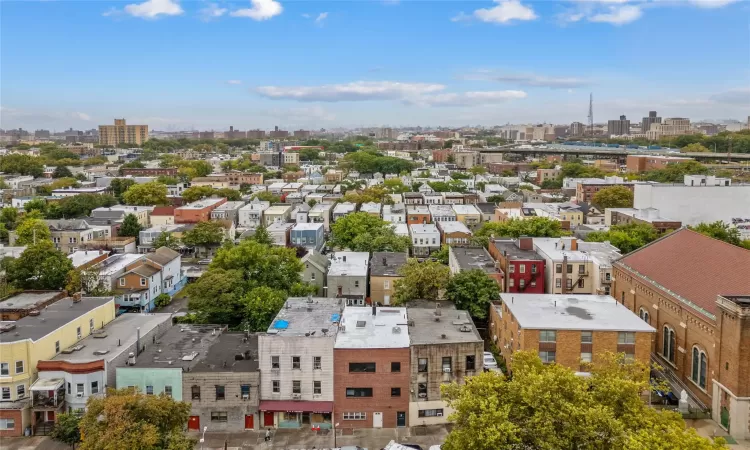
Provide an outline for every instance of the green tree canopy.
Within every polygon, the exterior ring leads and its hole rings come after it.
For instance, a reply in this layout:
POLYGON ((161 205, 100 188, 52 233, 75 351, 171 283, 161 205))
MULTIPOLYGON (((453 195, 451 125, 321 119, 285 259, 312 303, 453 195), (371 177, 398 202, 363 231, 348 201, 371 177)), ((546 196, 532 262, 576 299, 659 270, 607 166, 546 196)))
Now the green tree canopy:
POLYGON ((15 245, 20 246, 33 244, 34 242, 51 241, 51 233, 46 223, 42 219, 26 218, 17 226, 16 231, 17 237, 15 241, 15 245))
POLYGON ((740 246, 741 244, 741 236, 738 229, 722 221, 718 221, 710 223, 701 223, 697 225, 688 227, 691 229, 707 236, 735 245, 740 246))
POLYGON ((124 218, 118 234, 125 237, 133 237, 138 238, 139 234, 142 229, 137 217, 133 214, 127 214, 124 218))
POLYGON ((80 428, 83 441, 80 446, 79 450, 106 450, 119 449, 142 450, 193 450, 194 441, 185 436, 183 430, 190 414, 190 403, 176 401, 167 395, 147 395, 128 389, 115 390, 110 389, 105 397, 92 397, 87 404, 86 411, 80 422, 80 428))
POLYGON ((169 248, 173 250, 178 250, 181 246, 181 242, 178 238, 174 237, 171 233, 167 231, 163 231, 160 235, 155 238, 152 243, 154 249, 165 247, 169 248))
POLYGON ((559 221, 550 219, 543 217, 534 217, 527 219, 512 219, 502 222, 485 222, 475 233, 476 241, 487 247, 489 243, 489 238, 493 235, 498 238, 501 237, 508 237, 517 238, 521 236, 538 237, 561 237, 565 234, 559 221))
POLYGON ((13 207, 4 207, 0 212, 0 222, 4 224, 7 229, 11 230, 15 229, 18 223, 19 214, 17 209, 13 207))
POLYGON ((31 175, 35 177, 42 177, 44 170, 44 164, 42 158, 15 153, 2 156, 0 156, 0 172, 8 174, 31 175))
POLYGON ((110 207, 118 203, 117 199, 111 195, 105 194, 78 194, 78 195, 67 197, 56 203, 49 204, 46 210, 45 216, 50 219, 71 218, 75 218, 89 216, 92 210, 101 207, 110 207))
POLYGON ((616 185, 610 187, 604 188, 595 193, 592 199, 592 204, 602 211, 607 208, 629 208, 633 207, 634 195, 632 191, 626 187, 621 185, 616 185))
POLYGON ((124 203, 123 195, 130 187, 136 184, 134 179, 126 178, 113 178, 110 183, 110 188, 114 196, 118 198, 119 201, 124 203))
POLYGON ((451 300, 455 305, 457 309, 468 311, 472 317, 483 319, 487 317, 492 301, 499 299, 500 291, 499 287, 496 281, 488 276, 482 269, 475 269, 473 270, 460 272, 453 276, 447 286, 445 295, 446 299, 451 300))
POLYGON ((271 203, 277 203, 281 202, 280 196, 273 194, 268 191, 261 191, 256 193, 251 197, 254 199, 258 199, 261 201, 267 201, 271 203))
POLYGON ((168 203, 167 198, 167 187, 163 184, 155 182, 148 182, 141 184, 136 184, 129 187, 123 195, 123 198, 128 205, 149 206, 164 205, 168 203))
POLYGON ((282 308, 286 300, 286 293, 267 286, 261 286, 251 290, 241 298, 241 302, 244 309, 245 318, 243 322, 243 328, 247 328, 254 332, 265 332, 271 324, 274 318, 282 308))
POLYGON ((202 199, 207 198, 213 195, 215 190, 210 186, 192 186, 184 190, 181 195, 183 200, 189 203, 197 201, 202 199))
POLYGON ((590 233, 586 236, 586 242, 600 242, 609 241, 612 245, 616 247, 624 254, 631 252, 653 241, 660 237, 659 233, 654 227, 649 224, 639 223, 628 223, 630 224, 616 225, 611 226, 609 231, 598 231, 590 233))
POLYGON ((394 285, 395 289, 394 299, 396 304, 403 304, 409 301, 421 299, 428 300, 437 300, 442 290, 445 289, 450 278, 450 269, 446 266, 438 262, 427 261, 420 264, 416 259, 409 259, 405 265, 400 268, 398 272, 403 278, 395 281, 394 285))
POLYGON ((710 150, 701 144, 697 142, 695 142, 685 146, 680 149, 680 152, 685 153, 700 153, 709 152, 710 150))
POLYGON ((17 259, 13 261, 7 269, 8 280, 17 287, 24 289, 47 290, 59 290, 65 286, 68 274, 73 268, 71 260, 65 255, 55 248, 50 240, 41 240, 34 244, 30 244, 27 248, 17 259))
POLYGON ((52 439, 73 447, 81 441, 81 437, 79 428, 80 418, 75 414, 62 413, 57 416, 57 420, 50 436, 52 439))
POLYGON ((455 425, 442 446, 443 450, 551 449, 663 450, 713 450, 726 448, 722 438, 713 442, 698 435, 695 429, 687 427, 679 413, 652 408, 642 400, 641 393, 650 390, 648 366, 641 363, 628 363, 620 356, 605 354, 598 363, 591 368, 591 377, 580 377, 572 370, 557 364, 543 364, 535 353, 519 351, 513 353, 513 377, 508 379, 498 372, 486 372, 470 378, 462 385, 454 383, 442 387, 444 398, 455 412, 449 418, 455 425))
POLYGON ((62 165, 58 165, 55 169, 52 174, 52 178, 58 178, 73 177, 72 173, 67 167, 62 165))
POLYGON ((697 174, 704 175, 708 173, 708 168, 695 161, 687 161, 668 165, 662 169, 645 172, 640 178, 647 181, 655 181, 665 183, 683 183, 685 175, 695 175, 697 174))
POLYGON ((182 238, 182 242, 186 245, 193 247, 198 246, 208 246, 221 244, 221 243, 225 238, 226 231, 222 224, 216 221, 208 221, 196 224, 194 228, 185 232, 182 238))
POLYGON ((397 236, 390 225, 378 217, 362 212, 350 214, 337 220, 331 227, 332 235, 330 243, 333 247, 355 251, 407 251, 412 243, 408 237, 397 236))

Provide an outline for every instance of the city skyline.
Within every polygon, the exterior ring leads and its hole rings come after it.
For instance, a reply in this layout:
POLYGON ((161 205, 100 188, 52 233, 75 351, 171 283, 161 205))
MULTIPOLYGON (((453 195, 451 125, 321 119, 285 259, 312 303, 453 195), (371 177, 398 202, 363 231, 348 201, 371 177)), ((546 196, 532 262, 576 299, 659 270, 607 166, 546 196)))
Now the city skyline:
POLYGON ((90 2, 2 2, 0 53, 3 62, 0 113, 1 128, 90 129, 124 116, 131 123, 146 123, 152 130, 251 128, 319 129, 388 126, 448 126, 586 122, 589 92, 594 92, 594 122, 606 123, 623 115, 638 120, 654 109, 663 117, 744 121, 750 111, 750 66, 736 56, 750 54, 750 42, 746 40, 748 3, 728 0, 544 2, 505 0, 481 2, 290 2, 266 0, 233 3, 150 0, 138 3, 90 2))

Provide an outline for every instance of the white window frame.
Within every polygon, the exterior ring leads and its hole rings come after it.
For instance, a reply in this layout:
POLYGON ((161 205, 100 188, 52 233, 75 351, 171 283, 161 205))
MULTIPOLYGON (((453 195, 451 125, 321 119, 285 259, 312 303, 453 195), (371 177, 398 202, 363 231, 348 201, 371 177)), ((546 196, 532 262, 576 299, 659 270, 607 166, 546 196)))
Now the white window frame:
POLYGON ((10 376, 10 374, 9 363, 2 362, 4 363, 0 363, 0 376, 10 376))
POLYGON ((20 374, 25 373, 25 362, 22 360, 18 360, 16 361, 15 362, 15 374, 20 374), (21 370, 19 370, 19 362, 20 364, 21 370))
POLYGON ((365 412, 344 412, 342 415, 343 420, 366 420, 367 418, 367 413, 365 412))

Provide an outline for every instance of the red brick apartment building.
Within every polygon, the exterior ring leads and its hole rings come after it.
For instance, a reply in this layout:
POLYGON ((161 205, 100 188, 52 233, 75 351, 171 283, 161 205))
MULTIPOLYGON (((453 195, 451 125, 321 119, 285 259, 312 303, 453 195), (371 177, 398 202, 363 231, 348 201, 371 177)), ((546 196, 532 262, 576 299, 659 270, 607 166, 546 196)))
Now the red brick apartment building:
POLYGON ((493 259, 498 262, 499 268, 505 275, 505 292, 528 293, 544 294, 545 290, 545 259, 534 250, 532 237, 521 237, 517 239, 497 239, 490 242, 489 252, 493 259))
POLYGON ((750 251, 703 235, 688 229, 680 229, 614 262, 614 277, 613 296, 658 331, 652 350, 652 358, 663 367, 676 392, 686 389, 695 405, 710 408, 714 420, 734 437, 740 439, 750 439, 750 251))
POLYGON ((177 168, 122 168, 121 171, 123 176, 151 176, 155 177, 162 176, 177 176, 178 170, 177 168))
POLYGON ((207 198, 174 209, 174 224, 189 223, 196 223, 210 220, 211 212, 219 206, 227 202, 227 198, 207 198))
POLYGON ((366 428, 394 428, 407 426, 410 396, 410 346, 406 308, 346 307, 342 315, 340 326, 334 346, 334 421, 341 429, 366 428))
POLYGON ((628 155, 626 159, 626 168, 627 172, 636 173, 653 170, 658 170, 666 168, 668 165, 683 162, 691 161, 693 158, 678 157, 647 155, 628 155))
POLYGON ((407 215, 407 224, 424 224, 431 223, 431 217, 430 212, 428 206, 424 205, 407 205, 406 209, 407 215))

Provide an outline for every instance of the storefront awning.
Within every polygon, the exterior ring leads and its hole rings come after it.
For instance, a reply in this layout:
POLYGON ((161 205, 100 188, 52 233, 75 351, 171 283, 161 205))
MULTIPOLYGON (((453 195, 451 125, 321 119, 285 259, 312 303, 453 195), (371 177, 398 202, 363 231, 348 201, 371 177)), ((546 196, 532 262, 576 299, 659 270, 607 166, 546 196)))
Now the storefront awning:
POLYGON ((283 400, 279 401, 273 400, 260 401, 259 410, 261 411, 284 412, 303 412, 328 413, 333 411, 333 402, 325 401, 287 401, 283 400))

